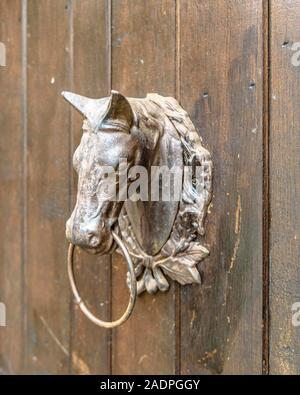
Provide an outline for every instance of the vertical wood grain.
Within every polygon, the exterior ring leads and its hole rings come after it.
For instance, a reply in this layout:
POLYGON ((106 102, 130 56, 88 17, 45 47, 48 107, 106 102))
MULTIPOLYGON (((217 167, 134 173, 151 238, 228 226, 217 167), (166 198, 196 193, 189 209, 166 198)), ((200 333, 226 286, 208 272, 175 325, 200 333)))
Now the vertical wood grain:
POLYGON ((24 308, 23 295, 23 279, 22 275, 23 257, 23 237, 22 233, 23 227, 23 185, 22 181, 23 165, 22 88, 22 5, 20 0, 2 0, 0 4, 0 14, 1 18, 0 29, 0 42, 4 43, 6 48, 6 67, 0 67, 0 122, 1 128, 0 151, 0 224, 1 233, 0 254, 0 303, 4 303, 6 307, 6 327, 0 327, 0 373, 17 373, 21 371, 24 347, 23 338, 23 312, 24 308))
POLYGON ((69 372, 70 349, 70 294, 66 268, 67 244, 65 240, 65 224, 69 211, 69 132, 70 128, 69 115, 69 108, 63 104, 60 92, 68 88, 69 54, 68 1, 39 0, 41 1, 28 0, 28 61, 27 66, 28 80, 28 185, 27 217, 28 231, 26 272, 27 282, 27 303, 26 372, 54 374, 69 372))
POLYGON ((270 45, 270 1, 268 0, 263 2, 263 61, 264 65, 263 80, 263 219, 263 233, 262 237, 263 247, 263 307, 262 316, 263 321, 262 358, 262 373, 266 376, 269 372, 269 330, 270 308, 269 288, 270 266, 270 189, 269 185, 270 171, 270 158, 269 151, 270 129, 269 125, 270 115, 270 45))
MULTIPOLYGON (((300 301, 299 237, 299 131, 299 73, 297 44, 300 40, 300 0, 270 0, 270 25, 263 23, 263 0, 151 0, 0 0, 0 41, 6 44, 8 65, 0 70, 0 122, 2 134, 0 145, 0 301, 7 305, 7 328, 0 328, 0 373, 85 373, 160 374, 261 373, 262 358, 269 356, 270 374, 299 374, 299 328, 292 325, 292 304, 300 301), (134 314, 125 325, 111 332, 94 326, 73 307, 66 272, 65 222, 75 202, 76 177, 71 167, 71 155, 79 142, 81 118, 60 96, 61 90, 71 90, 87 96, 99 97, 108 95, 111 87, 126 95, 140 97, 150 92, 176 96, 191 116, 213 158, 214 166, 214 195, 206 224, 207 234, 203 240, 212 253, 201 266, 203 286, 171 287, 169 293, 139 296, 134 314), (268 260, 268 244, 263 254, 263 185, 270 175, 270 271, 263 274, 263 257, 268 260), (265 92, 264 110, 270 107, 269 122, 264 124, 271 134, 263 142, 263 88, 265 92), (269 172, 263 181, 263 148, 269 150, 269 172), (265 45, 269 51, 269 58, 263 63, 263 26, 270 39, 265 45), (27 2, 28 27, 22 31, 27 2), (23 46, 27 40, 28 44, 26 69, 23 46), (264 330, 264 354, 262 348, 263 324, 267 325, 270 318, 269 327, 264 330), (263 314, 263 276, 265 281, 265 309, 263 314), (270 65, 270 80, 267 70, 270 65)), ((94 312, 104 319, 117 318, 123 311, 129 299, 125 282, 126 266, 118 255, 113 257, 113 274, 108 257, 91 257, 79 251, 77 255, 76 271, 81 292, 94 312)))
POLYGON ((263 183, 262 148, 262 103, 263 81, 262 0, 242 1, 208 1, 180 0, 180 6, 181 104, 188 111, 212 156, 214 165, 213 198, 207 221, 207 234, 204 240, 211 252, 210 256, 200 267, 203 274, 203 285, 182 287, 181 312, 181 357, 182 373, 261 373, 262 359, 262 187, 263 183))
MULTIPOLYGON (((72 75, 72 91, 85 96, 96 98, 108 96, 110 88, 110 0, 82 0, 72 2, 70 11, 72 16, 72 35, 71 40, 73 44, 72 59, 73 68, 72 75)), ((89 321, 76 306, 74 313, 72 336, 72 372, 82 374, 109 374, 110 372, 111 330, 99 328, 89 321)), ((102 256, 97 258, 77 249, 76 253, 77 259, 76 264, 78 284, 82 296, 97 316, 104 320, 110 320, 110 311, 111 303, 110 296, 111 262, 110 256, 102 256)), ((80 140, 81 134, 82 116, 72 109, 72 155, 80 140)), ((76 201, 77 183, 77 175, 73 172, 73 189, 72 210, 76 201)))
MULTIPOLYGON (((141 0, 134 1, 126 0, 112 1, 112 88, 126 95, 134 97, 144 97, 147 93, 156 92, 162 95, 168 95, 175 96, 175 2, 171 0, 156 1, 141 0)), ((153 296, 146 294, 139 296, 133 314, 126 324, 113 330, 113 350, 112 371, 116 374, 171 374, 175 372, 175 289, 174 284, 166 294, 160 293, 153 296)), ((115 255, 113 263, 112 300, 113 317, 115 318, 123 312, 128 302, 128 290, 125 282, 126 276, 126 267, 122 258, 115 255)))
POLYGON ((292 325, 292 305, 300 301, 300 267, 299 263, 300 249, 299 245, 300 233, 300 213, 299 209, 300 189, 299 179, 300 175, 299 161, 300 143, 300 135, 299 131, 300 119, 299 105, 300 101, 300 74, 299 57, 300 27, 299 23, 300 13, 300 1, 277 0, 271 2, 271 24, 270 28, 271 38, 270 46, 271 64, 270 107, 270 202, 271 216, 270 239, 270 374, 300 374, 300 327, 292 325))

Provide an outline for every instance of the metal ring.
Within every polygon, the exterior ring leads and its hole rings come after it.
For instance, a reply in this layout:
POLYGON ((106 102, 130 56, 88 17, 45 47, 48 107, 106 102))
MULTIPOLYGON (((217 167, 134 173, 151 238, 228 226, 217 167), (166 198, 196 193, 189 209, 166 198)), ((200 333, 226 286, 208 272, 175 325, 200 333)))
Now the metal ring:
POLYGON ((119 246, 123 253, 127 263, 129 274, 130 272, 130 296, 128 305, 126 310, 124 314, 117 320, 110 322, 106 321, 102 321, 92 314, 85 304, 82 300, 78 291, 77 288, 74 275, 74 265, 73 260, 75 245, 71 244, 69 245, 68 256, 68 274, 71 287, 73 293, 75 298, 75 302, 80 308, 84 315, 91 321, 98 326, 106 328, 113 328, 118 326, 124 323, 130 316, 132 312, 135 305, 137 293, 137 284, 135 275, 134 268, 131 258, 124 244, 118 235, 113 231, 112 232, 113 238, 119 246))

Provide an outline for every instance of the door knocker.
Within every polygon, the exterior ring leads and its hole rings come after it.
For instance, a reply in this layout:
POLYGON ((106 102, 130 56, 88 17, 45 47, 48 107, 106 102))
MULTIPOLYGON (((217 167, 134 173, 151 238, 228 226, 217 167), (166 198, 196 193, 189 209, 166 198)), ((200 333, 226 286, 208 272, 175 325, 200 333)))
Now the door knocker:
POLYGON ((127 98, 113 90, 110 97, 99 99, 91 99, 69 92, 62 92, 63 97, 84 115, 82 139, 73 156, 73 165, 78 174, 78 184, 77 201, 73 212, 66 225, 66 236, 70 244, 68 258, 68 273, 75 300, 84 314, 97 325, 110 328, 120 325, 128 319, 134 307, 136 295, 146 291, 152 295, 159 290, 165 292, 169 287, 169 278, 182 284, 201 283, 201 277, 196 265, 210 253, 200 240, 204 235, 204 221, 212 192, 212 163, 210 154, 202 145, 202 141, 188 115, 174 98, 161 96, 157 94, 149 94, 144 98, 127 98), (73 264, 73 256, 76 245, 91 253, 103 255, 117 251, 125 257, 128 267, 128 276, 127 281, 130 293, 129 303, 126 311, 118 321, 106 322, 97 318, 89 311, 79 295, 74 277, 73 264))

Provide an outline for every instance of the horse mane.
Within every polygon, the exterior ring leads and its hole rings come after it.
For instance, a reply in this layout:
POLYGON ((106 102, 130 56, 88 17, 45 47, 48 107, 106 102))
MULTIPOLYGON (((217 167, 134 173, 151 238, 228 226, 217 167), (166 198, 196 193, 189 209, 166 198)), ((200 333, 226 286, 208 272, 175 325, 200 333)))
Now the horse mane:
POLYGON ((198 213, 197 217, 198 223, 198 234, 204 235, 204 228, 203 224, 208 205, 211 199, 212 185, 212 162, 210 154, 202 145, 202 140, 195 128, 188 114, 180 105, 177 100, 171 97, 164 97, 157 94, 148 94, 147 99, 160 107, 173 125, 181 141, 183 152, 184 166, 192 166, 193 176, 193 180, 192 184, 184 179, 183 184, 183 190, 182 199, 185 206, 185 211, 194 216, 196 211, 198 213), (201 167, 201 187, 196 188, 196 167, 201 167))
POLYGON ((183 172, 183 185, 177 214, 169 238, 159 252, 153 256, 146 254, 138 243, 125 208, 123 208, 122 214, 119 218, 119 224, 120 230, 129 252, 134 259, 138 279, 137 283, 138 294, 146 290, 150 293, 154 293, 158 290, 165 291, 170 287, 165 275, 181 284, 201 283, 201 277, 196 265, 203 260, 209 253, 208 249, 202 245, 200 237, 204 235, 204 221, 211 198, 212 190, 212 161, 209 153, 202 145, 202 141, 187 113, 174 98, 161 96, 157 94, 148 94, 145 99, 134 99, 132 103, 138 119, 143 125, 152 126, 148 129, 157 131, 161 134, 168 133, 170 137, 181 142, 183 161, 184 166, 192 170, 192 178, 190 172, 183 172))

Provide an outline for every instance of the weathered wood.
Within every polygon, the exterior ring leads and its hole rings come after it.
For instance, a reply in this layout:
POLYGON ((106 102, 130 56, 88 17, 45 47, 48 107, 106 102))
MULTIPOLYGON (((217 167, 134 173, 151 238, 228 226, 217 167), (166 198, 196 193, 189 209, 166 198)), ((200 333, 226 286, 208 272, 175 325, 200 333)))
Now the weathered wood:
MULTIPOLYGON (((101 97, 108 96, 110 92, 110 1, 87 0, 73 1, 73 9, 69 9, 73 17, 73 42, 74 48, 72 52, 73 58, 72 89, 79 93, 92 97, 101 97)), ((110 374, 110 353, 111 347, 110 343, 111 331, 97 327, 93 324, 75 307, 72 331, 72 369, 73 373, 110 374)), ((111 261, 109 256, 96 258, 76 248, 77 279, 80 291, 84 299, 96 314, 104 320, 110 320, 110 295, 111 261)), ((72 154, 79 143, 81 135, 82 116, 72 109, 72 154)), ((72 210, 76 201, 77 181, 77 175, 73 174, 74 183, 73 189, 72 210)))
POLYGON ((269 373, 269 321, 270 317, 269 310, 269 272, 270 266, 269 257, 270 233, 269 235, 270 221, 270 201, 269 178, 269 174, 270 170, 269 165, 269 103, 270 57, 269 44, 270 36, 269 32, 270 28, 270 4, 268 0, 263 3, 263 58, 264 67, 263 78, 263 233, 262 237, 263 247, 263 304, 262 319, 263 323, 262 358, 262 372, 264 376, 269 373))
POLYGON ((70 208, 69 199, 70 172, 69 159, 70 149, 69 145, 70 135, 69 108, 63 104, 60 92, 68 87, 69 55, 69 20, 68 1, 55 2, 51 0, 32 1, 28 2, 28 62, 27 66, 28 74, 28 196, 27 240, 26 283, 27 304, 26 365, 27 372, 42 373, 69 373, 70 346, 70 294, 66 271, 66 258, 65 223, 70 208))
POLYGON ((300 365, 299 361, 300 349, 299 337, 300 329, 292 324, 292 305, 300 300, 300 289, 299 285, 300 271, 299 259, 300 251, 299 243, 300 233, 300 212, 299 208, 300 188, 299 179, 300 175, 299 162, 300 137, 299 132, 300 117, 299 106, 300 99, 299 58, 299 45, 295 44, 300 41, 300 1, 279 0, 271 2, 270 51, 271 56, 270 85, 270 207, 271 215, 270 238, 270 374, 300 374, 300 365))
POLYGON ((24 307, 22 290, 23 254, 23 193, 22 177, 23 171, 23 139, 22 116, 22 50, 21 46, 22 20, 22 8, 21 1, 4 0, 0 2, 0 13, 1 17, 0 32, 0 41, 6 45, 6 67, 0 67, 0 104, 1 108, 0 115, 1 134, 0 149, 0 225, 1 233, 0 254, 0 303, 4 303, 6 307, 6 327, 0 327, 0 373, 17 373, 21 371, 24 346, 23 339, 23 313, 24 307))
MULTIPOLYGON (((140 0, 136 1, 121 0, 112 2, 112 87, 125 95, 135 97, 142 97, 148 93, 155 92, 164 95, 175 96, 175 3, 169 0, 155 1, 140 0)), ((133 314, 127 323, 121 327, 113 330, 113 342, 112 371, 116 374, 173 374, 175 369, 175 294, 173 283, 168 293, 152 296, 146 293, 139 297, 133 314)), ((113 259, 112 298, 112 306, 113 318, 119 317, 126 306, 128 299, 128 290, 125 282, 126 276, 126 267, 123 260, 117 254, 113 259)))
POLYGON ((213 198, 208 219, 206 241, 212 253, 201 267, 203 272, 203 287, 186 287, 182 288, 181 313, 181 357, 182 373, 261 373, 262 359, 262 133, 262 89, 263 85, 262 36, 262 1, 202 1, 184 0, 180 3, 180 52, 181 56, 180 83, 181 104, 190 114, 212 155, 214 166, 213 198))
MULTIPOLYGON (((110 0, 27 0, 0 0, 0 41, 7 45, 7 66, 0 69, 0 120, 2 135, 0 146, 0 225, 2 242, 0 248, 0 302, 6 302, 8 327, 0 329, 0 373, 110 373, 111 367, 113 373, 187 373, 262 373, 262 272, 263 102, 263 61, 263 0, 238 1, 170 0, 112 0, 112 23, 110 27, 110 0), (151 296, 146 293, 140 297, 133 315, 125 325, 111 332, 97 328, 72 307, 66 270, 67 244, 65 240, 65 222, 75 202, 76 178, 71 167, 71 156, 80 138, 81 118, 63 102, 59 92, 67 89, 95 97, 109 95, 111 76, 113 88, 129 96, 141 97, 150 91, 177 97, 191 116, 213 158, 214 164, 214 196, 207 221, 205 241, 212 254, 201 266, 204 285, 180 287, 181 308, 173 285, 168 293, 151 296), (27 101, 22 71, 22 45, 28 40, 27 101), (27 37, 22 35, 22 5, 28 3, 28 22, 27 37), (27 128, 26 114, 22 113, 28 107, 27 128)), ((299 284, 299 194, 298 131, 299 73, 295 43, 300 42, 300 0, 270 1, 270 87, 266 82, 265 89, 270 89, 270 330, 270 374, 299 374, 299 328, 292 325, 292 304, 300 301, 299 284)), ((77 258, 79 287, 89 306, 103 319, 117 318, 127 304, 128 290, 125 283, 126 265, 118 255, 114 256, 112 274, 109 257, 96 258, 79 251, 77 258)))

